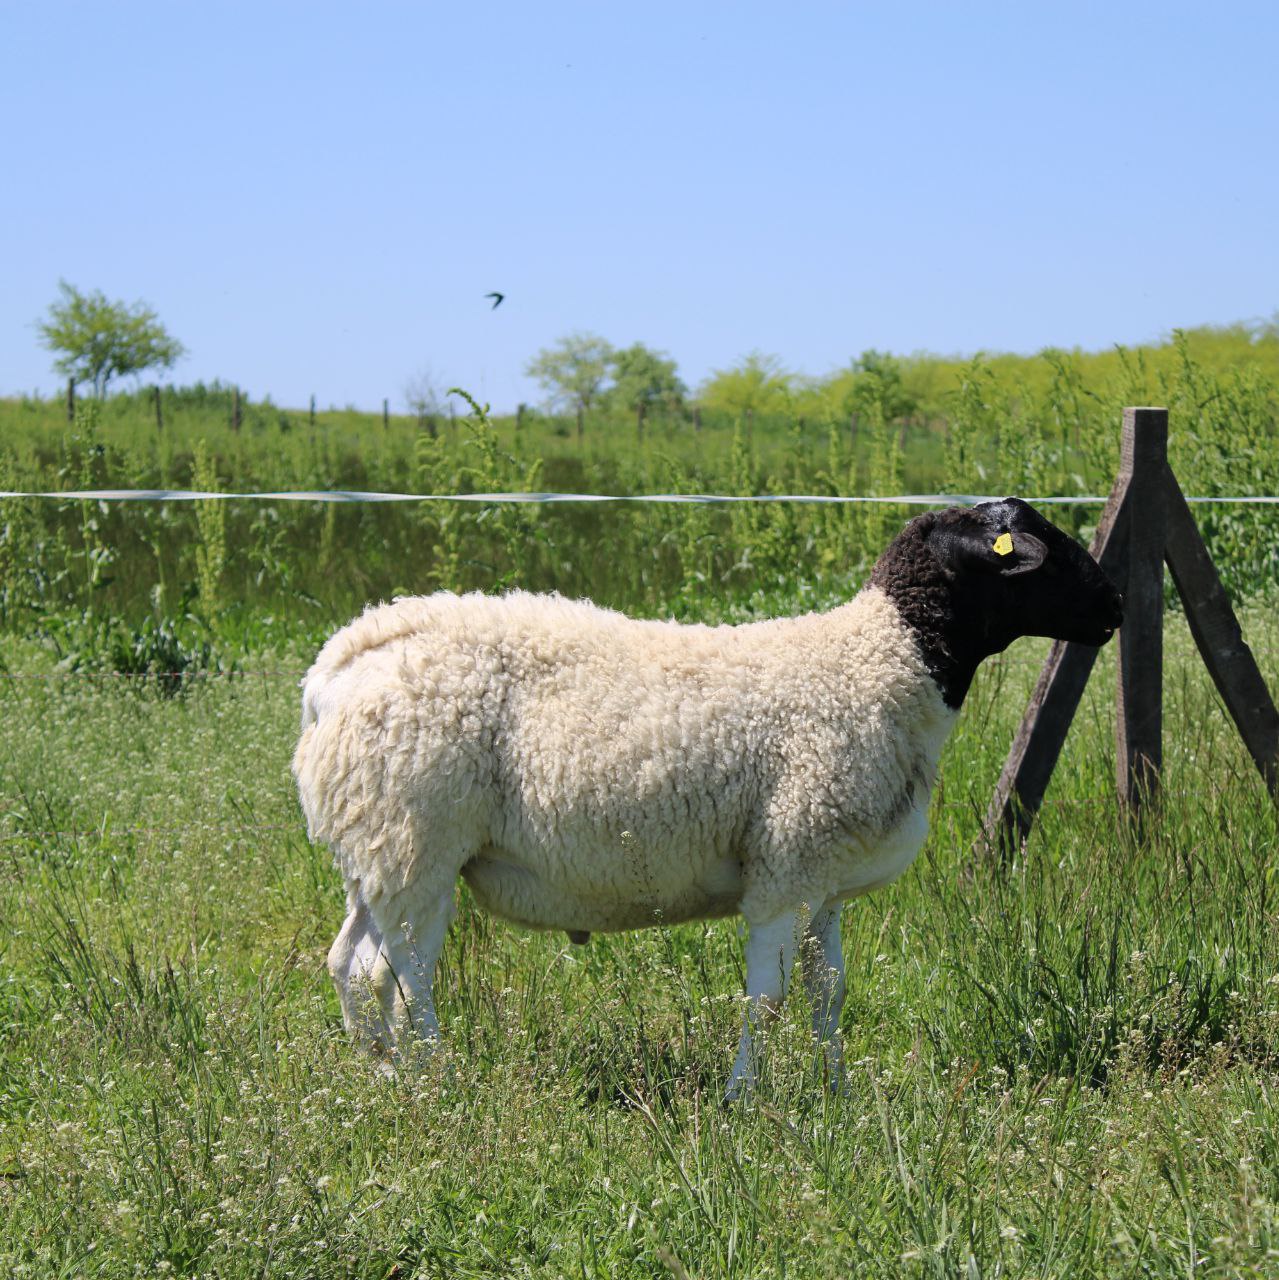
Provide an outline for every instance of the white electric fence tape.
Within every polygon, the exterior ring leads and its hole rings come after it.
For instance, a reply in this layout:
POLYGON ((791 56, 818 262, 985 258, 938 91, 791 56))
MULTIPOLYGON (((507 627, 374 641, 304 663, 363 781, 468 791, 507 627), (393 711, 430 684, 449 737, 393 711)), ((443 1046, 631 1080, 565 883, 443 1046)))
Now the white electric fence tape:
MULTIPOLYGON (((543 492, 507 492, 448 494, 424 494, 346 490, 255 492, 230 492, 175 489, 98 489, 46 492, 0 491, 0 499, 42 499, 114 502, 137 501, 221 501, 234 500, 351 503, 424 502, 447 501, 483 503, 654 503, 677 504, 794 503, 836 505, 860 503, 941 506, 999 500, 1000 495, 940 494, 917 494, 888 496, 783 494, 745 495, 681 494, 670 493, 621 495, 543 492)), ((1247 496, 1187 496, 1186 502, 1209 504, 1279 504, 1279 495, 1247 496)), ((1043 496, 1025 499, 1035 505, 1065 505, 1098 504, 1107 501, 1104 495, 1043 496)))

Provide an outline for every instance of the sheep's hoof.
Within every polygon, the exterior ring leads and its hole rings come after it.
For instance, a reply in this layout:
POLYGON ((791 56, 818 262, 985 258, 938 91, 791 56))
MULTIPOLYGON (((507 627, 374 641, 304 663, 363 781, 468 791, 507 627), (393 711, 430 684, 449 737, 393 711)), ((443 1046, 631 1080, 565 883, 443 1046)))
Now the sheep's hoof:
POLYGON ((590 939, 591 935, 589 931, 581 930, 567 930, 567 937, 572 944, 580 946, 588 943, 590 939))

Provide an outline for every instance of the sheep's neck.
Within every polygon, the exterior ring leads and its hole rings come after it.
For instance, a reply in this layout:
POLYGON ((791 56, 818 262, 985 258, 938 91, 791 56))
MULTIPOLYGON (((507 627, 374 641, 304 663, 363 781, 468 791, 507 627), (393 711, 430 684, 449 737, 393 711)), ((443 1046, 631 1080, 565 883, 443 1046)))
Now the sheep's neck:
POLYGON ((926 665, 949 708, 960 709, 981 660, 1004 649, 1014 636, 1002 634, 992 623, 992 611, 978 588, 959 592, 926 543, 897 541, 874 567, 868 582, 884 591, 912 631, 926 665))

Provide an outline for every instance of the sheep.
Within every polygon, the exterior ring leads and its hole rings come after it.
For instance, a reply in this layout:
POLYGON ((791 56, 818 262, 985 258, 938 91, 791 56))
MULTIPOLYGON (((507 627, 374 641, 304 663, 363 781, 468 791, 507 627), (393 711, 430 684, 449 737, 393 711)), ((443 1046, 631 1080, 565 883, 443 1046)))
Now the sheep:
POLYGON ((1024 634, 1102 645, 1122 622, 1122 598, 1084 548, 1017 498, 919 515, 885 550, 860 593, 831 611, 727 627, 639 620, 584 602, 515 591, 500 597, 439 593, 374 607, 329 638, 303 681, 302 727, 292 766, 311 838, 330 846, 346 883, 347 916, 327 958, 348 1029, 393 1071, 413 1044, 431 1045, 439 1034, 431 986, 461 876, 480 908, 532 929, 563 930, 580 943, 591 933, 738 915, 745 918, 746 1012, 727 1096, 738 1097, 755 1082, 755 1033, 782 1004, 797 952, 812 1007, 813 1029, 836 1083, 840 1072, 839 1024, 845 988, 839 919, 843 902, 892 881, 910 865, 926 836, 929 799, 942 749, 979 662, 1024 634))

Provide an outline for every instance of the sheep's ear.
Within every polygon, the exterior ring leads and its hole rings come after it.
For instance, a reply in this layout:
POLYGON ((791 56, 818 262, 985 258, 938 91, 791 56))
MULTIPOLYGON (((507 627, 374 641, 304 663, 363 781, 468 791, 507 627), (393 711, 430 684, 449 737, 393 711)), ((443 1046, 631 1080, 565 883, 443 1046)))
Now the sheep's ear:
POLYGON ((1034 571, 1043 564, 1048 554, 1047 546, 1034 535, 1025 532, 993 531, 978 523, 948 532, 946 552, 955 562, 966 567, 1007 577, 1034 571))
POLYGON ((1012 576, 1036 570, 1043 564, 1048 554, 1048 548, 1040 539, 1028 533, 1019 532, 1014 535, 1006 533, 999 536, 1009 538, 1011 546, 1001 543, 999 538, 991 547, 991 552, 1002 562, 996 566, 1002 576, 1012 576))

